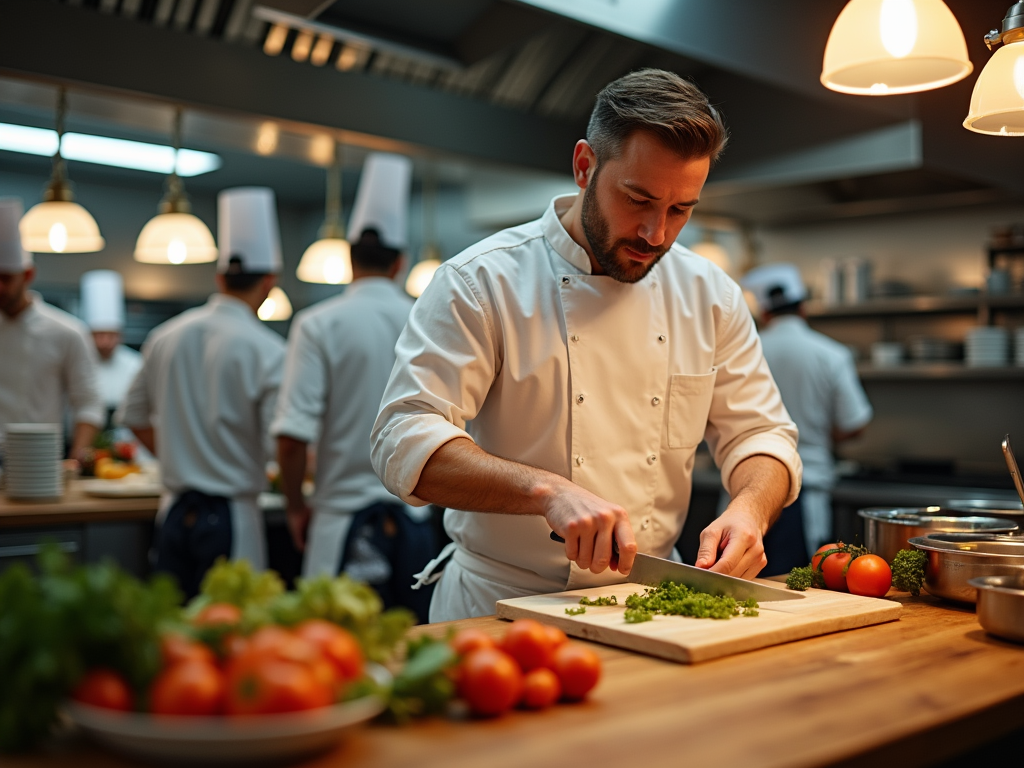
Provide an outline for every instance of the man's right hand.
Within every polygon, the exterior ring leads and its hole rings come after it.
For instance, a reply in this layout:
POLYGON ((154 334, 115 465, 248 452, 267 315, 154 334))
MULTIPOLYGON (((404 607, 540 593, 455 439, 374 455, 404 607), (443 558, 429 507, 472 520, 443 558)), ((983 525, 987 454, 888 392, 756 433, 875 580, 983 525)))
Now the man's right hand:
POLYGON ((544 516, 551 528, 565 540, 566 557, 583 569, 599 574, 609 567, 626 576, 631 569, 637 548, 627 511, 621 507, 606 501, 577 485, 567 481, 558 488, 546 499, 544 516), (618 555, 613 552, 613 540, 617 545, 618 555))
POLYGON ((298 506, 289 505, 286 510, 286 522, 293 541, 297 550, 301 552, 305 551, 308 527, 311 517, 311 510, 307 505, 303 504, 298 506))

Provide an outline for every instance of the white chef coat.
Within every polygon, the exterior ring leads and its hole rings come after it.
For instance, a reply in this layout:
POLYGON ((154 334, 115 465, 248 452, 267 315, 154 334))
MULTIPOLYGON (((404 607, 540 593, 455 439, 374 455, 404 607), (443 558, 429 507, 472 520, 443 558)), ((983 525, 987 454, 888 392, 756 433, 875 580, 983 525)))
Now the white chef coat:
POLYGON ((105 360, 99 358, 97 368, 97 376, 99 392, 107 409, 116 409, 124 398, 130 386, 143 363, 142 354, 124 345, 118 345, 109 359, 105 360))
POLYGON ((88 328, 74 316, 44 302, 38 293, 30 292, 31 304, 13 319, 0 312, 0 444, 5 424, 11 423, 64 423, 65 407, 70 406, 71 423, 84 423, 102 427, 106 416, 97 388, 96 375, 97 355, 88 328))
POLYGON ((317 444, 315 491, 310 503, 314 512, 303 575, 335 574, 348 528, 347 521, 327 518, 355 513, 377 502, 403 503, 382 485, 371 465, 369 437, 382 395, 395 361, 395 344, 412 308, 412 299, 389 277, 368 277, 355 280, 342 295, 320 303, 297 314, 291 328, 283 382, 271 433, 317 444))
POLYGON ((128 426, 154 427, 163 483, 173 496, 190 489, 232 499, 233 557, 244 557, 260 566, 265 556, 256 497, 266 487, 266 464, 270 451, 269 426, 274 410, 284 362, 285 342, 278 334, 264 326, 249 306, 237 298, 215 293, 204 306, 189 310, 153 329, 142 348, 144 362, 119 410, 118 421, 128 426))
MULTIPOLYGON (((631 285, 593 274, 587 253, 570 237, 559 220, 575 196, 557 197, 540 220, 498 233, 443 264, 414 308, 396 349, 397 361, 372 433, 374 467, 390 491, 415 505, 425 503, 412 494, 425 463, 438 447, 456 437, 470 437, 485 451, 559 474, 628 510, 640 552, 669 557, 687 516, 695 448, 706 438, 728 489, 737 463, 760 453, 778 458, 790 470, 790 503, 799 494, 801 467, 796 448, 797 435, 764 361, 754 324, 737 284, 709 262, 675 244, 644 280, 631 285)), ((616 581, 618 573, 591 574, 566 561, 564 547, 549 540, 549 524, 538 516, 486 514, 447 510, 444 524, 457 546, 453 563, 490 585, 503 586, 505 596, 616 581)), ((433 599, 445 591, 446 572, 433 599)))
POLYGON ((810 553, 831 536, 832 518, 830 491, 835 481, 832 439, 833 427, 845 432, 858 431, 872 419, 873 411, 858 377, 852 354, 846 347, 809 327, 804 319, 796 315, 782 315, 772 320, 761 334, 765 357, 774 376, 785 404, 800 433, 798 449, 804 468, 804 491, 801 498, 806 542, 810 553))

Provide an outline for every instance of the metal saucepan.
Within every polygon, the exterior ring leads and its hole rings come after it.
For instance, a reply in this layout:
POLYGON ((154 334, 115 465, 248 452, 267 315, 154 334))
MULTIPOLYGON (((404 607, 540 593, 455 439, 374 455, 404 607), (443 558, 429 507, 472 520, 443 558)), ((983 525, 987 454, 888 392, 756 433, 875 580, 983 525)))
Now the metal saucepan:
POLYGON ((1014 522, 993 517, 951 514, 945 508, 936 506, 919 508, 869 508, 858 511, 858 515, 865 520, 865 544, 870 551, 890 562, 900 550, 910 548, 910 539, 936 532, 961 532, 1008 533, 1018 529, 1014 522))
POLYGON ((927 536, 911 538, 910 544, 926 553, 928 558, 924 586, 926 591, 936 596, 960 602, 973 603, 977 601, 977 590, 967 582, 979 577, 1024 575, 1024 537, 1004 534, 962 533, 932 533, 927 536))
POLYGON ((1018 573, 1011 576, 990 576, 974 578, 969 581, 969 585, 977 590, 977 613, 979 621, 984 629, 992 635, 1017 642, 1024 642, 1024 573, 1018 573))
POLYGON ((994 517, 1011 520, 1018 522, 1024 519, 1024 506, 1018 502, 995 499, 961 499, 944 500, 941 505, 944 513, 956 515, 980 515, 990 517, 994 517))

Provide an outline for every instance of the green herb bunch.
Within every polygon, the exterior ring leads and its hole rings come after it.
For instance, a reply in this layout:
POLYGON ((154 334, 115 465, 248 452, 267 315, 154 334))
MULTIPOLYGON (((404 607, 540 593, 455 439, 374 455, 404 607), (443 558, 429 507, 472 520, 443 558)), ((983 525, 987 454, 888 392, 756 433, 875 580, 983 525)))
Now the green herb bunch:
POLYGON ((758 603, 752 598, 740 603, 732 597, 714 595, 693 590, 681 584, 665 581, 659 587, 646 589, 643 595, 633 594, 626 598, 625 604, 627 608, 624 619, 629 623, 637 623, 651 620, 655 614, 685 616, 699 618, 728 619, 734 616, 758 616, 758 603))
POLYGON ((904 549, 898 552, 892 563, 892 585, 896 590, 909 592, 914 596, 918 596, 924 583, 927 555, 919 550, 904 549))

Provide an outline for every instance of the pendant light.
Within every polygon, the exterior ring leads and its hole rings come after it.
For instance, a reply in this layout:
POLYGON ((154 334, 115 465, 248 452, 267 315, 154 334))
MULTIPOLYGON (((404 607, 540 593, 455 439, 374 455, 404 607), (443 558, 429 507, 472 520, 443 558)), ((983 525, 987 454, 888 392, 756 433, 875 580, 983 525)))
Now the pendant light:
POLYGON ((319 233, 319 239, 309 246, 304 253, 297 268, 297 277, 305 282, 337 285, 350 283, 352 279, 350 245, 345 238, 344 226, 341 222, 342 202, 342 153, 340 145, 335 141, 333 160, 328 170, 327 177, 325 221, 319 233))
POLYGON ((924 91, 955 83, 971 73, 973 66, 969 59, 963 33, 955 17, 942 0, 850 0, 837 18, 827 42, 820 81, 829 89, 845 93, 864 95, 892 95, 924 91))
POLYGON ((180 265, 178 264, 211 262, 217 259, 218 252, 211 232, 204 222, 190 212, 190 204, 184 190, 183 183, 177 173, 177 158, 181 143, 182 121, 182 111, 180 107, 176 109, 172 140, 175 158, 175 165, 167 179, 167 191, 159 206, 159 213, 144 226, 138 237, 134 252, 134 260, 146 263, 180 265))
POLYGON ((415 298, 420 297, 441 265, 441 253, 436 241, 436 184, 432 168, 428 168, 424 180, 423 203, 423 217, 424 239, 426 244, 421 251, 420 260, 413 266, 406 280, 405 289, 408 294, 415 298))
POLYGON ((990 51, 1001 45, 980 73, 973 92, 968 115, 963 126, 978 133, 1006 136, 1024 136, 1024 2, 1018 2, 1007 11, 1000 30, 994 30, 984 37, 990 51))
POLYGON ((283 289, 279 286, 274 286, 270 291, 268 296, 260 306, 257 312, 259 319, 263 321, 285 321, 291 318, 293 313, 293 309, 289 299, 283 289))
POLYGON ((57 109, 56 128, 58 136, 57 150, 53 157, 53 169, 50 181, 44 193, 42 202, 32 207, 20 221, 19 228, 23 247, 27 252, 42 253, 84 253, 100 251, 104 248, 105 242, 94 219, 85 208, 74 202, 70 183, 67 177, 66 164, 61 154, 61 140, 64 134, 67 105, 66 89, 62 87, 59 91, 57 109))

